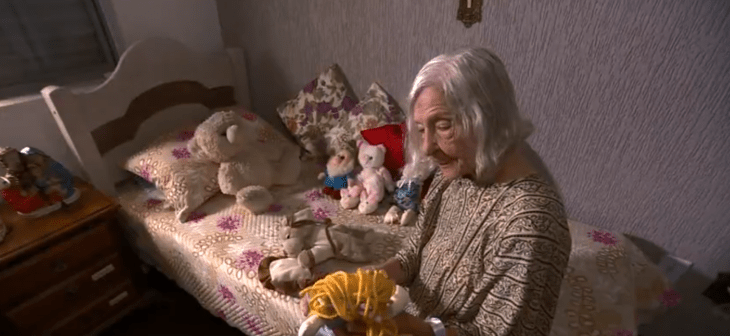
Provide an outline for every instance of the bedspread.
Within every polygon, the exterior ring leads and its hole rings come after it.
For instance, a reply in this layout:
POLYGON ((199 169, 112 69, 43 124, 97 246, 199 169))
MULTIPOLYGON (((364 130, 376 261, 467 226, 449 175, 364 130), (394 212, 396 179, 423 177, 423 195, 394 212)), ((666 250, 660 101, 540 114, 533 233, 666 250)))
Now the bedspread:
MULTIPOLYGON (((266 213, 256 216, 237 204, 233 196, 217 195, 193 213, 189 222, 181 223, 174 217, 174 211, 163 209, 161 200, 149 196, 148 191, 133 183, 125 184, 120 190, 120 200, 127 230, 138 254, 148 263, 156 267, 197 299, 201 305, 233 326, 250 335, 294 335, 304 317, 299 307, 299 299, 281 294, 264 288, 257 276, 258 265, 264 257, 282 255, 278 232, 286 216, 308 206, 312 208, 316 217, 330 217, 334 223, 344 223, 357 227, 370 227, 383 236, 373 247, 380 263, 392 257, 400 247, 400 243, 414 228, 383 224, 384 204, 377 215, 361 215, 355 211, 341 209, 337 202, 319 193, 321 181, 316 180, 317 173, 324 168, 308 162, 303 168, 303 176, 312 176, 293 186, 273 188, 272 193, 276 201, 266 213)), ((354 271, 359 265, 331 260, 316 267, 313 273, 326 274, 336 269, 354 271)))
MULTIPOLYGON (((316 216, 331 218, 333 222, 373 228, 384 237, 374 247, 380 262, 392 257, 400 247, 403 240, 414 228, 382 224, 386 205, 382 205, 375 215, 360 215, 357 211, 340 209, 337 202, 319 193, 322 183, 315 178, 324 167, 311 163, 303 165, 303 176, 309 176, 293 186, 275 188, 271 191, 277 202, 264 214, 256 216, 236 204, 233 196, 217 195, 194 212, 188 222, 180 224, 172 210, 163 209, 161 201, 151 196, 148 191, 132 183, 122 186, 119 198, 129 237, 138 254, 148 263, 153 265, 196 298, 203 307, 249 335, 295 335, 299 325, 305 318, 301 311, 299 299, 264 288, 257 278, 258 265, 264 257, 282 255, 278 232, 286 216, 308 206, 312 208, 316 216)), ((631 242, 621 235, 569 220, 573 245, 568 266, 563 281, 551 335, 635 335, 637 322, 646 321, 676 298, 662 275, 631 242)), ((353 271, 359 266, 332 260, 314 268, 315 273, 326 274, 338 269, 353 271)))

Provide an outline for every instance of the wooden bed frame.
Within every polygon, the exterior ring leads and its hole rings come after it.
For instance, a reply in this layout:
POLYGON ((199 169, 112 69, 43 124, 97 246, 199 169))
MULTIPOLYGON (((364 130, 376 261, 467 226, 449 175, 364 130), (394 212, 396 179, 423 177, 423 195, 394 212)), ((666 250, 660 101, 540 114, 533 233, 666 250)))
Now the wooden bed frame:
POLYGON ((241 105, 250 109, 249 87, 243 51, 237 48, 229 48, 216 55, 200 55, 193 52, 179 42, 164 38, 154 38, 136 42, 124 52, 115 70, 105 82, 88 92, 76 92, 64 87, 50 86, 43 89, 42 94, 66 141, 83 168, 90 183, 108 195, 116 196, 115 185, 127 176, 118 165, 124 154, 117 150, 124 145, 141 148, 150 137, 174 129, 176 123, 190 120, 191 114, 169 108, 184 105, 198 105, 193 114, 199 117, 201 113, 210 113, 211 109, 235 105, 241 105), (152 124, 143 130, 142 124, 152 124))

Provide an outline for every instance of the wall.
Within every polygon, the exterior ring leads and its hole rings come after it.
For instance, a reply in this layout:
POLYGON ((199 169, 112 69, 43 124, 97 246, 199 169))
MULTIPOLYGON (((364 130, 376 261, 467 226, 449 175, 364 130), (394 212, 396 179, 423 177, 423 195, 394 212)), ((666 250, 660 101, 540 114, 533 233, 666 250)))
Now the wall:
MULTIPOLYGON (((247 53, 253 108, 276 123, 275 107, 291 97, 319 71, 337 61, 360 96, 372 81, 378 81, 403 104, 410 84, 422 64, 438 54, 465 45, 489 46, 504 58, 513 79, 523 111, 531 117, 537 129, 530 142, 547 164, 563 191, 569 214, 582 222, 638 236, 695 263, 695 273, 682 279, 692 283, 680 285, 688 302, 708 308, 698 294, 718 270, 730 270, 730 111, 730 18, 730 3, 726 1, 693 0, 601 1, 589 6, 583 1, 494 0, 485 2, 482 22, 468 29, 456 20, 457 1, 429 0, 406 0, 392 1, 278 0, 275 7, 267 2, 218 0, 224 45, 245 47, 247 53)), ((695 321, 707 317, 706 310, 690 309, 683 312, 696 315, 695 321)), ((679 335, 683 330, 675 326, 667 330, 679 335)))
MULTIPOLYGON (((179 40, 194 50, 201 52, 219 52, 223 49, 216 3, 211 0, 158 0, 154 1, 136 0, 100 0, 101 6, 110 28, 114 44, 120 54, 131 44, 140 39, 156 36, 170 37, 179 40)), ((40 94, 36 94, 21 98, 0 101, 0 145, 21 148, 27 146, 37 147, 67 166, 77 175, 84 175, 75 157, 65 142, 40 94)))
POLYGON ((222 42, 216 2, 211 0, 158 0, 152 1, 142 0, 102 0, 102 9, 110 19, 108 21, 111 28, 117 50, 123 51, 135 41, 149 37, 166 37, 178 40, 184 43, 193 50, 201 52, 213 52, 222 50, 222 42))

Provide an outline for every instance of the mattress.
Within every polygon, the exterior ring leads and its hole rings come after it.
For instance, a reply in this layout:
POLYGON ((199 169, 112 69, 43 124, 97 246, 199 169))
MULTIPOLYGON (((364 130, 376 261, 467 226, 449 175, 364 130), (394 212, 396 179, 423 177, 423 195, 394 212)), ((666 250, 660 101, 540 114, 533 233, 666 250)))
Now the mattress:
MULTIPOLYGON (((357 211, 341 209, 337 202, 319 193, 321 182, 314 177, 325 167, 305 162, 301 179, 297 185, 272 189, 276 202, 267 213, 255 216, 236 204, 233 196, 217 195, 194 212, 192 220, 180 224, 172 210, 166 210, 150 190, 135 183, 125 183, 118 191, 128 237, 139 256, 146 262, 155 267, 196 298, 204 308, 249 335, 296 335, 299 325, 305 318, 300 307, 300 299, 264 288, 257 276, 258 265, 264 257, 283 255, 278 234, 286 216, 306 207, 311 207, 316 216, 329 217, 334 223, 373 228, 384 237, 373 248, 380 262, 395 255, 405 237, 413 232, 413 228, 382 224, 387 205, 382 205, 375 215, 360 215, 357 211)), ((569 220, 573 246, 561 289, 551 335, 635 335, 637 323, 648 321, 659 313, 675 299, 666 279, 625 236, 569 220)), ((314 273, 325 274, 337 270, 354 271, 359 265, 331 260, 316 267, 314 273)))

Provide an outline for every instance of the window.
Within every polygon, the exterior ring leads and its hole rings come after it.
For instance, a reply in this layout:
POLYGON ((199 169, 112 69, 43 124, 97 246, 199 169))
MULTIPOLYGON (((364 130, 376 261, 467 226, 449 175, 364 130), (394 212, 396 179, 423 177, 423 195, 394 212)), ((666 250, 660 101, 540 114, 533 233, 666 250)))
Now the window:
POLYGON ((105 21, 96 0, 0 0, 0 99, 35 93, 47 85, 64 85, 79 81, 101 78, 103 73, 112 71, 117 60, 109 36, 105 21))

